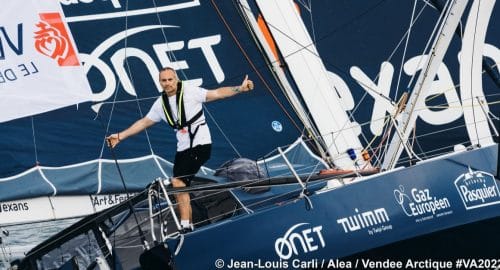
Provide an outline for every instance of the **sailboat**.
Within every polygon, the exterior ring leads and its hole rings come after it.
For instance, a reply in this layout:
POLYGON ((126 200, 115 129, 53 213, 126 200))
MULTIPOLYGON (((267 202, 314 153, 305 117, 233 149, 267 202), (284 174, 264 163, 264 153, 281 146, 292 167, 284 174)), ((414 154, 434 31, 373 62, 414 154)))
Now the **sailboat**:
POLYGON ((342 258, 344 263, 357 263, 351 258, 405 258, 498 257, 496 226, 499 222, 500 204, 498 157, 495 98, 498 87, 498 36, 485 34, 498 32, 495 1, 381 1, 372 3, 345 1, 177 1, 165 3, 154 1, 65 1, 46 3, 34 0, 29 3, 9 3, 2 13, 1 73, 2 115, 2 132, 10 138, 1 141, 5 157, 2 165, 0 225, 75 217, 86 217, 30 250, 18 265, 26 269, 98 269, 156 269, 201 269, 211 267, 324 268, 342 258), (235 86, 246 73, 255 81, 255 93, 226 102, 205 105, 208 118, 214 136, 214 157, 197 175, 195 186, 181 190, 168 187, 174 143, 167 126, 152 129, 112 151, 106 148, 104 137, 143 116, 161 90, 156 81, 160 66, 173 66, 184 81, 210 88, 222 83, 235 86), (191 192, 196 229, 192 232, 180 233, 174 198, 175 192, 191 192), (398 23, 395 30, 386 29, 388 19, 398 23), (209 169, 232 159, 216 170, 209 169))

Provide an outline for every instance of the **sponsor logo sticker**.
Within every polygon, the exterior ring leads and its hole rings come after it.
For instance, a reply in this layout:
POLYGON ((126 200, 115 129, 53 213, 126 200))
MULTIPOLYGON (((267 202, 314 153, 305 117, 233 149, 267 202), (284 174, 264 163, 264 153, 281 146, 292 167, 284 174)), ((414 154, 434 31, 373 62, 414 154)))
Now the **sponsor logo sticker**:
POLYGON ((388 230, 392 230, 392 224, 388 224, 390 220, 389 216, 385 208, 380 208, 361 212, 356 208, 354 208, 355 214, 347 217, 343 217, 336 220, 337 224, 341 225, 345 233, 349 233, 357 231, 362 229, 368 232, 369 235, 373 235, 379 233, 381 233, 388 230))
POLYGON ((280 132, 284 129, 283 128, 282 124, 278 121, 272 121, 271 125, 274 131, 279 132, 280 132))
POLYGON ((322 234, 322 226, 312 226, 308 223, 298 223, 289 228, 283 236, 275 240, 275 250, 277 254, 281 259, 285 260, 289 259, 294 255, 298 255, 301 253, 306 253, 315 251, 326 246, 326 244, 322 234))
MULTIPOLYGON (((108 195, 92 195, 90 196, 91 202, 93 207, 98 208, 107 208, 121 203, 127 200, 128 198, 127 194, 110 194, 108 195)), ((129 195, 130 197, 136 194, 133 193, 129 195)))
POLYGON ((39 29, 34 34, 34 44, 36 51, 57 61, 59 66, 79 66, 79 62, 74 48, 65 26, 59 13, 55 12, 56 13, 41 13, 39 14, 41 21, 35 25, 39 29))
POLYGON ((29 211, 30 209, 29 203, 24 201, 19 201, 17 202, 8 202, 0 203, 0 213, 15 212, 29 211))
POLYGON ((421 222, 432 219, 435 217, 439 217, 451 214, 453 213, 448 197, 438 197, 433 194, 430 189, 426 188, 421 189, 413 188, 410 191, 408 196, 403 185, 400 185, 399 188, 394 190, 395 201, 399 204, 405 214, 409 217, 414 217, 416 222, 421 222))
POLYGON ((500 203, 500 194, 497 182, 492 174, 481 171, 473 171, 469 168, 468 172, 461 175, 453 182, 462 200, 466 209, 468 210, 476 208, 483 207, 500 203))

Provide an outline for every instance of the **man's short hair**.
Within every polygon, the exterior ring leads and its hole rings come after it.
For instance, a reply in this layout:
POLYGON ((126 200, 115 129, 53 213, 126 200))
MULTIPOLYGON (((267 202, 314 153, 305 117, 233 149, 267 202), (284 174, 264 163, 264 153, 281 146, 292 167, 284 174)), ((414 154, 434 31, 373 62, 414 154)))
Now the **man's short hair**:
POLYGON ((174 72, 175 73, 176 73, 175 69, 171 67, 164 67, 160 69, 160 72, 167 71, 165 70, 170 70, 174 72))
POLYGON ((164 67, 160 69, 159 74, 164 71, 170 70, 171 71, 174 73, 176 79, 178 79, 177 73, 176 72, 174 68, 170 67, 164 67))

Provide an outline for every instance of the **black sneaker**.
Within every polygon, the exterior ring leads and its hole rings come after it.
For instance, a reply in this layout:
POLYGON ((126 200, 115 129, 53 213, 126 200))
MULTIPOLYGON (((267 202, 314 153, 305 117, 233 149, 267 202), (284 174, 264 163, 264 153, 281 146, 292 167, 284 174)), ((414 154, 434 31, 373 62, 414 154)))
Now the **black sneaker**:
POLYGON ((186 228, 182 228, 178 231, 182 234, 184 234, 192 232, 194 230, 190 227, 184 227, 186 228))

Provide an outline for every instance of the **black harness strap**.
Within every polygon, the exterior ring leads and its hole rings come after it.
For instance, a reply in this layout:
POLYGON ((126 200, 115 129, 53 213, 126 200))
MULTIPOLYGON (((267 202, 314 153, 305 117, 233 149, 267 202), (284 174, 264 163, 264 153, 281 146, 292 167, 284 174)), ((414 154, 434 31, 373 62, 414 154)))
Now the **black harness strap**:
POLYGON ((191 129, 191 125, 203 115, 203 108, 190 119, 186 121, 185 109, 183 100, 184 90, 182 81, 179 81, 177 85, 176 99, 177 109, 177 121, 174 122, 173 114, 168 98, 167 94, 165 92, 162 94, 163 108, 168 124, 174 129, 179 130, 183 129, 184 127, 188 127, 188 129, 190 140, 190 148, 192 148, 194 138, 198 131, 199 127, 206 124, 205 122, 199 124, 195 129, 193 133, 191 129))
POLYGON ((196 127, 194 132, 191 132, 191 125, 188 126, 188 131, 190 138, 190 150, 193 146, 193 144, 194 138, 198 131, 199 127, 206 124, 206 122, 204 122, 202 123, 197 126, 196 127))

